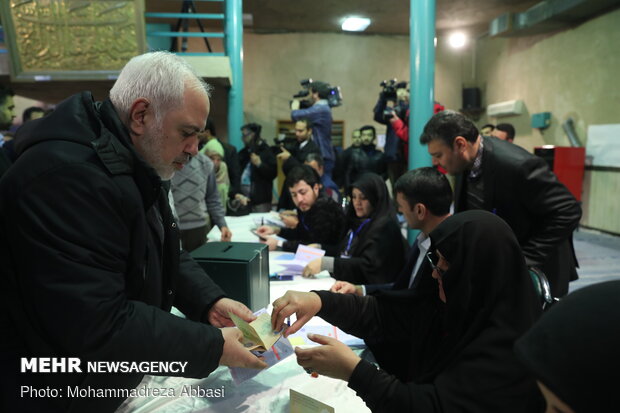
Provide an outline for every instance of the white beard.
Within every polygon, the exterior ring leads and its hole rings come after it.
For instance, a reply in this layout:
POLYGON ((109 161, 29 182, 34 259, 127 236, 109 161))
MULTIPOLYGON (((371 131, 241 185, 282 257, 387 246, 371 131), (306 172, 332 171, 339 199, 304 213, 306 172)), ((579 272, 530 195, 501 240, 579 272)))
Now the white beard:
POLYGON ((148 128, 144 136, 136 147, 138 151, 149 165, 155 170, 162 180, 166 181, 171 179, 175 172, 173 165, 166 163, 162 158, 162 150, 164 142, 166 138, 160 126, 157 126, 153 128, 148 128))

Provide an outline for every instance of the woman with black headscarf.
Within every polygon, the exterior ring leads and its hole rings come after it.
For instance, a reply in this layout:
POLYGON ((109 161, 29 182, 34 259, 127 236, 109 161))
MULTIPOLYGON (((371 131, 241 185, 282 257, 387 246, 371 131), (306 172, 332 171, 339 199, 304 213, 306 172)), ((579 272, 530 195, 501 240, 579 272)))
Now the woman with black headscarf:
POLYGON ((432 262, 434 283, 425 282, 413 290, 380 292, 377 296, 363 297, 321 291, 308 293, 288 292, 273 303, 272 323, 279 326, 286 317, 296 312, 298 321, 286 331, 285 335, 295 332, 315 314, 347 332, 362 338, 383 337, 393 344, 393 353, 383 352, 385 360, 378 360, 380 367, 389 366, 387 372, 358 357, 344 344, 325 336, 311 335, 311 339, 323 346, 307 349, 296 349, 299 364, 325 375, 346 380, 373 411, 430 413, 435 412, 537 412, 542 410, 542 400, 533 381, 512 352, 513 343, 537 320, 541 310, 518 243, 511 229, 503 220, 488 212, 475 210, 457 214, 445 220, 430 235, 432 243, 428 257, 432 262))
POLYGON ((620 369, 620 310, 618 305, 620 301, 620 281, 610 281, 583 288, 570 294, 544 314, 538 323, 516 343, 515 349, 518 356, 531 371, 547 401, 547 412, 577 413, 618 411, 620 404, 618 388, 620 369))
POLYGON ((322 245, 326 252, 326 256, 313 261, 303 271, 303 276, 311 276, 322 270, 328 270, 335 279, 358 284, 377 284, 393 282, 405 263, 408 246, 402 234, 384 181, 379 175, 372 173, 365 173, 357 179, 351 188, 351 201, 346 210, 346 216, 348 232, 341 244, 332 246, 322 245))

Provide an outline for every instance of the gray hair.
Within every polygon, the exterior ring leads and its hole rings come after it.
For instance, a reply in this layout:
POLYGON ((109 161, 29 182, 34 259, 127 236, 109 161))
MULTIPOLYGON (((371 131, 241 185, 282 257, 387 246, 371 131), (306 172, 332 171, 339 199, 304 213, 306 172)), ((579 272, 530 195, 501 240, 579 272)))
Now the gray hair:
POLYGON ((124 66, 110 92, 110 99, 123 122, 128 122, 132 103, 139 98, 147 98, 152 105, 157 123, 160 124, 164 116, 169 110, 181 107, 186 89, 193 90, 203 90, 210 96, 211 87, 199 77, 191 66, 182 58, 174 54, 163 51, 158 51, 135 56, 124 66))

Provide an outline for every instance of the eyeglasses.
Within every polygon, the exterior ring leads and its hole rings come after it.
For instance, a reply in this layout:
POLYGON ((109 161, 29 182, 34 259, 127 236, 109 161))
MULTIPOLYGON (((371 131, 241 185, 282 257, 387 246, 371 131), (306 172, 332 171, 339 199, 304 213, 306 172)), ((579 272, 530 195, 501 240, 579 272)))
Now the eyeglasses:
POLYGON ((437 260, 437 256, 432 252, 428 251, 430 252, 427 252, 426 257, 429 262, 431 266, 432 270, 437 271, 438 275, 443 278, 445 271, 438 267, 436 262, 434 261, 437 260))

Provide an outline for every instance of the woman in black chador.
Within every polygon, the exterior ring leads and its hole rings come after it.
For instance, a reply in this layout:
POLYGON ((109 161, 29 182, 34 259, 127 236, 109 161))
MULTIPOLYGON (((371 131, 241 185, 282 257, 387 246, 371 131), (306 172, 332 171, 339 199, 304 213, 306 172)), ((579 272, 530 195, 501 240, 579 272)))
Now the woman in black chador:
POLYGON ((618 391, 618 377, 620 370, 620 310, 618 306, 620 298, 620 281, 610 281, 586 287, 568 295, 544 314, 538 323, 516 343, 515 350, 517 355, 531 371, 547 401, 547 411, 567 413, 612 412, 619 411, 620 399, 618 391))
POLYGON ((362 297, 321 291, 308 293, 289 292, 273 302, 272 324, 280 326, 286 317, 296 312, 298 321, 287 330, 286 334, 295 332, 315 314, 346 331, 364 339, 382 337, 394 347, 392 352, 382 351, 378 370, 373 364, 361 359, 344 344, 325 336, 311 335, 311 340, 324 345, 307 349, 296 349, 299 364, 325 375, 348 381, 348 385, 376 412, 471 412, 482 413, 539 412, 543 404, 535 383, 513 353, 513 344, 539 317, 541 309, 521 251, 513 232, 505 222, 489 212, 474 210, 454 215, 443 222, 430 234, 432 244, 427 257, 432 263, 433 273, 413 290, 381 292, 375 296, 362 297))

